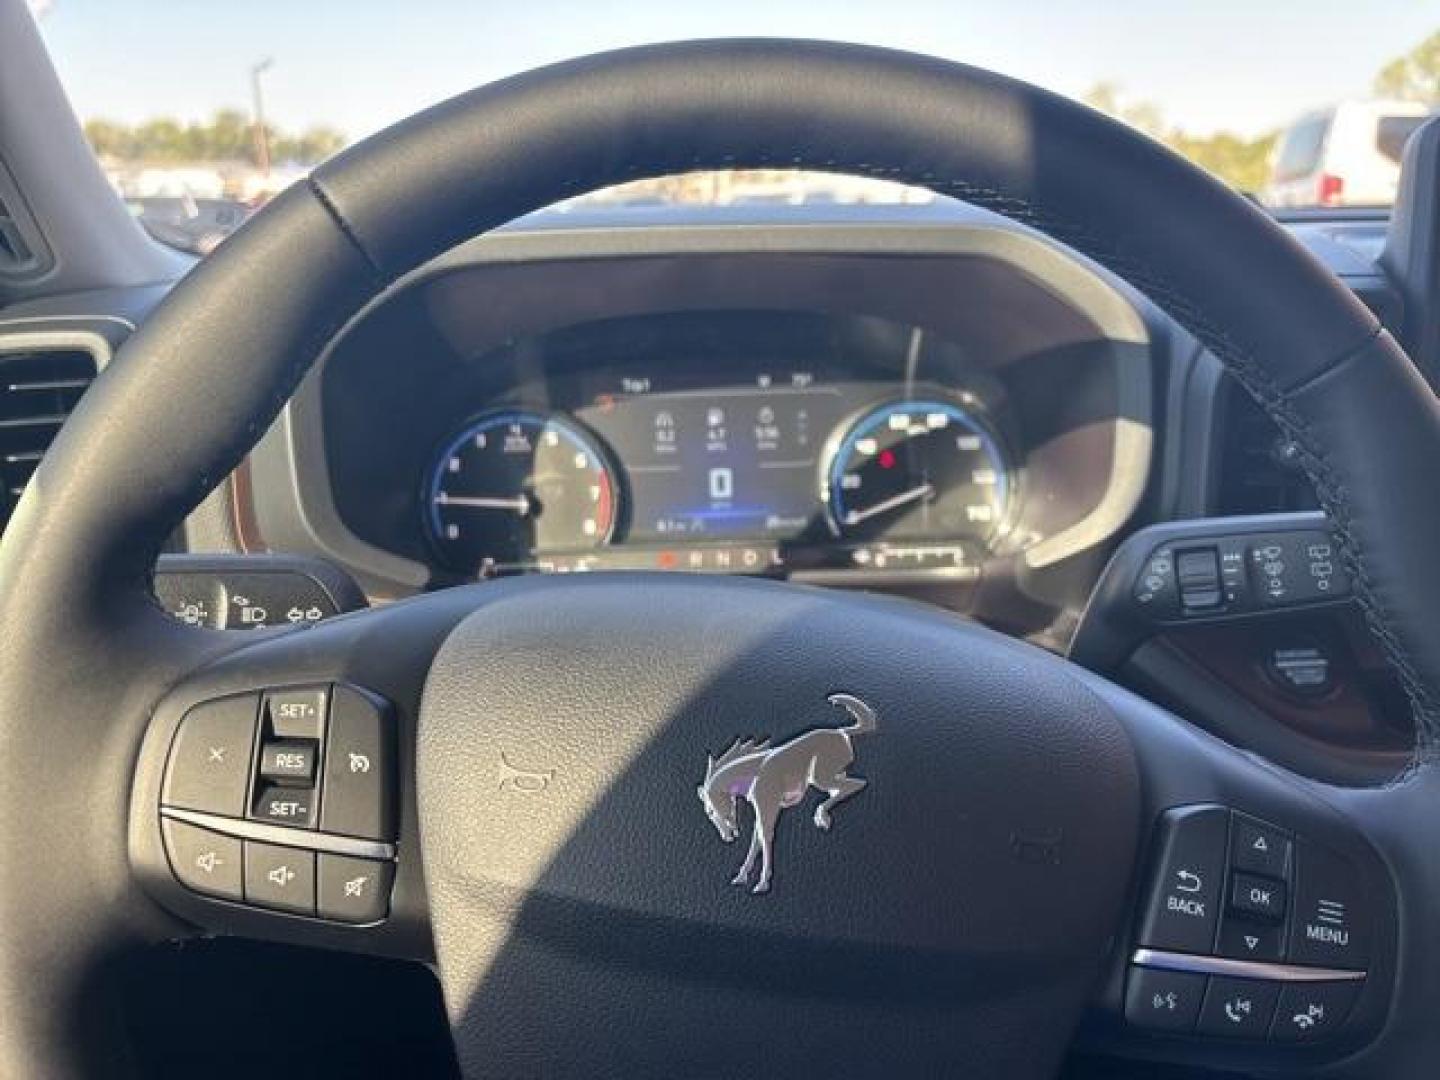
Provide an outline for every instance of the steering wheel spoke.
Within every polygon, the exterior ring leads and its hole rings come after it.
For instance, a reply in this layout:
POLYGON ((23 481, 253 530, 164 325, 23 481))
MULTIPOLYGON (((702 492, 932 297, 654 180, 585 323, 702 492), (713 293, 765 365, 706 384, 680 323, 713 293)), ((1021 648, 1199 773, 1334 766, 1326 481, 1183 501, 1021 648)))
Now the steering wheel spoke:
POLYGON ((1124 719, 1140 762, 1144 794, 1142 816, 1147 835, 1138 867, 1134 902, 1084 1037, 1093 1045, 1165 1060, 1240 1069, 1311 1068, 1345 1057, 1374 1038, 1388 1014, 1396 970, 1396 897, 1391 875, 1369 834, 1366 804, 1351 802, 1342 791, 1297 777, 1216 739, 1098 679, 1096 687, 1124 719))
POLYGON ((432 957, 416 822, 414 775, 415 726, 424 684, 435 649, 458 619, 474 607, 474 590, 458 590, 257 638, 235 634, 237 647, 186 675, 160 702, 140 750, 131 805, 130 853, 138 880, 164 907, 203 930, 421 959, 432 957))

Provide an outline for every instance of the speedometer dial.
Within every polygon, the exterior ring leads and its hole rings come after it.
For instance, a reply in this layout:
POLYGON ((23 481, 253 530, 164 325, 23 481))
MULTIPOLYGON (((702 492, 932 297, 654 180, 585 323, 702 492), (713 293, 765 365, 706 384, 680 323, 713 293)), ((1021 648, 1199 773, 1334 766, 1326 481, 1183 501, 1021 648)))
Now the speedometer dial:
POLYGON ((1004 525, 1011 488, 1007 466, 995 437, 980 420, 958 404, 939 400, 905 400, 880 406, 861 416, 840 439, 828 464, 825 492, 832 528, 839 535, 856 540, 970 538, 988 541, 1004 525))
POLYGON ((433 541, 448 566, 465 572, 482 573, 490 566, 529 562, 548 552, 581 551, 602 546, 612 537, 618 513, 615 479, 597 442, 577 425, 558 416, 510 410, 488 413, 471 422, 451 441, 433 469, 426 490, 428 522, 433 541))

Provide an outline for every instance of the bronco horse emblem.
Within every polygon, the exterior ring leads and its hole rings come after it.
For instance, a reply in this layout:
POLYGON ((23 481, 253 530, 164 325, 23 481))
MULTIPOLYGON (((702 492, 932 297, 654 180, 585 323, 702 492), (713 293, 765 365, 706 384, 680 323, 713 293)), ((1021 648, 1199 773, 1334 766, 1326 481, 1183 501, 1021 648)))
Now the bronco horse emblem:
POLYGON ((758 855, 760 862, 759 877, 751 892, 766 893, 771 886, 775 827, 781 811, 799 804, 812 786, 827 794, 812 816, 816 827, 827 831, 831 825, 830 809, 864 789, 867 781, 845 774, 854 759, 853 737, 876 731, 876 714, 866 703, 847 693, 834 693, 826 700, 849 713, 855 722, 847 726, 814 728, 773 749, 768 738, 758 742, 740 738, 718 758, 709 757, 705 778, 697 790, 707 815, 724 842, 731 843, 739 837, 738 804, 742 797, 750 803, 753 813, 753 829, 749 851, 732 884, 748 885, 758 855))

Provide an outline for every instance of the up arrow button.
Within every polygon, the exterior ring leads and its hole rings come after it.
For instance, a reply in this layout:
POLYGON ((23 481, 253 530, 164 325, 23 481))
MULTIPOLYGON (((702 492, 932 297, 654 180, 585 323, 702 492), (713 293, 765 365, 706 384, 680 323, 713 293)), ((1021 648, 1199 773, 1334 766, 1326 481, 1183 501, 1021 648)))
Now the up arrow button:
POLYGON ((1234 813, 1231 843, 1231 861, 1236 870, 1260 874, 1282 880, 1287 880, 1291 861, 1291 841, 1285 833, 1261 821, 1239 813, 1234 813))

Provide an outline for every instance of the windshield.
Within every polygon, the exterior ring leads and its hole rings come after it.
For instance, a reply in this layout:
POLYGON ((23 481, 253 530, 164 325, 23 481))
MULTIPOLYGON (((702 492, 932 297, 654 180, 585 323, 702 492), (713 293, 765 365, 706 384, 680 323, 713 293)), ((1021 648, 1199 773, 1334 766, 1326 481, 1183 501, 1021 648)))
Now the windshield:
MULTIPOLYGON (((527 4, 355 0, 30 0, 90 141, 116 189, 150 232, 166 243, 204 255, 256 208, 335 151, 434 102, 490 80, 571 56, 652 41, 725 36, 799 36, 863 42, 924 52, 1003 72, 1082 100, 1139 128, 1270 207, 1387 207, 1395 197, 1404 142, 1440 100, 1440 21, 1433 5, 1391 0, 1320 9, 1312 2, 1157 4, 1150 0, 1091 0, 1083 5, 1020 0, 1005 5, 949 0, 840 4, 818 0, 731 0, 713 5, 654 0, 532 0, 527 4)), ((580 199, 612 205, 921 202, 932 196, 899 185, 771 170, 643 181, 580 199)))

